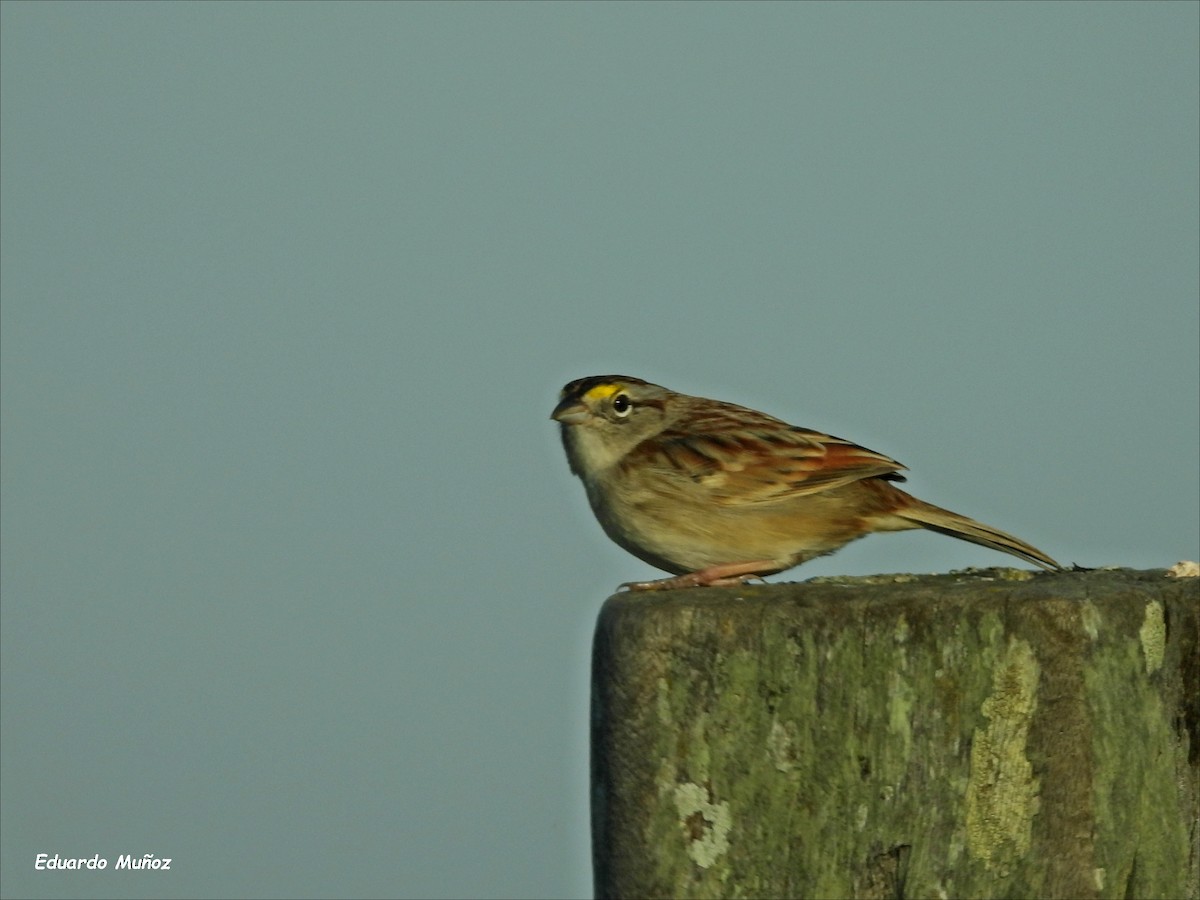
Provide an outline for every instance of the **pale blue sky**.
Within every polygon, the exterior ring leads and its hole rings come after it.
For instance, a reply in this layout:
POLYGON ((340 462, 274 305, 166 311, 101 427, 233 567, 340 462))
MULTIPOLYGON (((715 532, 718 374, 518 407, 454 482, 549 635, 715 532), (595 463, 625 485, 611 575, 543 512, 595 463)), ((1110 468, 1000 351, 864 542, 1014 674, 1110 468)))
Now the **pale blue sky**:
MULTIPOLYGON (((1200 545, 1198 5, 1193 3, 599 4, 0 3, 2 541, 0 894, 33 897, 586 896, 590 891, 587 821, 587 688, 591 629, 602 600, 619 582, 657 574, 607 541, 568 472, 549 413, 564 381, 613 371, 744 404, 863 443, 907 463, 916 495, 1016 533, 1065 562, 1150 568, 1197 556, 1200 545), (173 856, 173 872, 152 876, 34 873, 35 853, 173 856)), ((1009 558, 932 534, 877 536, 776 579, 1007 564, 1009 558)))

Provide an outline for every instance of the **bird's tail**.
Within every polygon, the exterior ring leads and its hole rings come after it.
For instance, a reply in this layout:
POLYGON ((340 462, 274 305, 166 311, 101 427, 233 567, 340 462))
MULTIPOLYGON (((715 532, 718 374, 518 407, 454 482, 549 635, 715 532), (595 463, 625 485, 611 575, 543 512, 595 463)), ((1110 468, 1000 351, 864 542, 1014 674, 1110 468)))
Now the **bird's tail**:
POLYGON ((915 503, 896 513, 901 518, 906 519, 923 528, 1010 554, 1032 563, 1046 570, 1057 571, 1063 568, 1060 564, 1043 552, 1010 534, 967 517, 914 498, 915 503))

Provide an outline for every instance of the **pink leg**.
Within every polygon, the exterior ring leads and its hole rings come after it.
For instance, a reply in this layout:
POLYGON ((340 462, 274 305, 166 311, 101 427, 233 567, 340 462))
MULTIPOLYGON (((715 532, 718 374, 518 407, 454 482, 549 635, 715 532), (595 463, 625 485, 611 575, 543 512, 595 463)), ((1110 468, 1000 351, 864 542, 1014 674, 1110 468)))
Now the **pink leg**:
POLYGON ((762 574, 770 574, 779 570, 779 564, 773 560, 760 560, 748 562, 723 564, 711 566, 691 573, 651 581, 622 583, 619 587, 634 591, 652 591, 671 590, 689 587, 731 586, 744 584, 752 579, 762 579, 762 574))

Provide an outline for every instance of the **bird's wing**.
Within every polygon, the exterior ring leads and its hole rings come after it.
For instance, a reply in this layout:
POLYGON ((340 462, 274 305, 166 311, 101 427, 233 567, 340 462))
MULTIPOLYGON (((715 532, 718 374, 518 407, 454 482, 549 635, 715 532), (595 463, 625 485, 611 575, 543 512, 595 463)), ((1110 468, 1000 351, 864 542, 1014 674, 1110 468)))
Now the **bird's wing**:
POLYGON ((789 425, 768 415, 738 408, 736 417, 727 412, 690 419, 685 428, 666 429, 642 447, 651 458, 642 460, 666 477, 686 477, 709 491, 712 501, 724 506, 769 503, 828 490, 873 476, 903 481, 903 476, 896 474, 905 467, 889 457, 832 435, 789 425))

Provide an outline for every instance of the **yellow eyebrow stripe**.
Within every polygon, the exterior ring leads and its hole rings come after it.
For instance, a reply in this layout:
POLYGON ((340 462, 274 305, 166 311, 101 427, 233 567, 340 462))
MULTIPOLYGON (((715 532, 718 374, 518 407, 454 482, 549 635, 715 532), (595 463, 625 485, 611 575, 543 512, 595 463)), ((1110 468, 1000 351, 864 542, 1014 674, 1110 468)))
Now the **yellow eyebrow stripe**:
POLYGON ((583 396, 583 400, 594 401, 598 401, 606 399, 622 390, 622 386, 618 384, 608 383, 593 386, 583 396))

